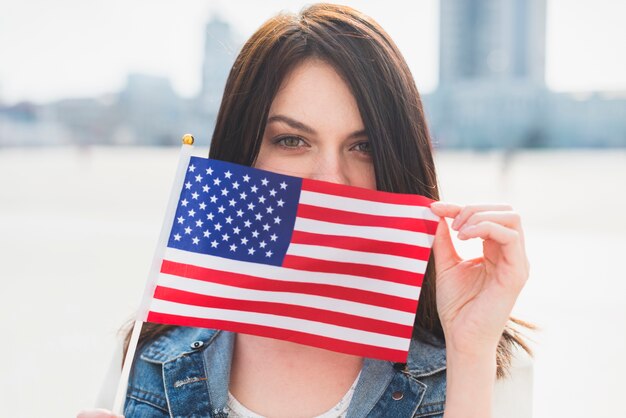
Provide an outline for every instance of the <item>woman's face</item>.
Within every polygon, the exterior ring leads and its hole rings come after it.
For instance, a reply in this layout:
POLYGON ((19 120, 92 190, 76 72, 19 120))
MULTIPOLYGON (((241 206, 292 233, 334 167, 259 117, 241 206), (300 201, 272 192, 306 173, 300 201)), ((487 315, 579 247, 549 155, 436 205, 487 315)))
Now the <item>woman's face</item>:
POLYGON ((348 87, 332 66, 322 61, 310 59, 295 68, 284 80, 271 106, 262 143, 255 167, 279 173, 372 189, 376 188, 370 145, 368 141, 356 102, 348 87))

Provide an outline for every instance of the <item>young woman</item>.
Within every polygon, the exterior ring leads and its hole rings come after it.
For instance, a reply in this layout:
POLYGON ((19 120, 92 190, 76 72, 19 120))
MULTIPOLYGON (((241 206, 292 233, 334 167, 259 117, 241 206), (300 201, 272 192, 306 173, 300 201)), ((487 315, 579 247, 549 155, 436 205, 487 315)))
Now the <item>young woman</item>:
MULTIPOLYGON (((489 204, 468 206, 439 202, 432 204, 433 212, 442 217, 435 239, 432 258, 424 281, 407 364, 394 364, 261 337, 214 330, 146 325, 131 375, 125 410, 126 416, 179 416, 356 417, 371 416, 412 417, 417 416, 490 417, 495 379, 506 375, 514 346, 527 347, 508 324, 510 312, 529 274, 519 216, 510 206, 489 204), (454 219, 451 226, 461 240, 483 239, 483 257, 465 261, 456 254, 445 218, 454 219)), ((236 60, 228 78, 211 145, 210 157, 287 174, 391 192, 416 193, 438 200, 438 190, 429 135, 420 98, 409 69, 391 38, 370 18, 348 7, 320 4, 309 7, 297 15, 283 14, 269 20, 248 40, 236 60)), ((112 416, 106 411, 86 411, 80 417, 112 416)))

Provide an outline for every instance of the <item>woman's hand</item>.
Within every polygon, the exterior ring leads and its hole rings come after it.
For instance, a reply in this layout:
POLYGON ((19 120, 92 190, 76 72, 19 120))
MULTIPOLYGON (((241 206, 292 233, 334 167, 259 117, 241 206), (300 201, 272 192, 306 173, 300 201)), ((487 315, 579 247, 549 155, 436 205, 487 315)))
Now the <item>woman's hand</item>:
POLYGON ((470 357, 475 356, 480 357, 487 353, 494 353, 517 297, 528 278, 529 266, 526 255, 520 217, 509 205, 474 205, 462 207, 457 205, 440 202, 435 202, 430 206, 434 213, 444 218, 454 218, 451 228, 458 231, 458 239, 465 240, 475 238, 483 239, 483 256, 463 261, 455 251, 446 221, 442 219, 439 223, 433 247, 435 259, 437 307, 444 331, 448 352, 470 357))
POLYGON ((524 239, 519 215, 508 206, 500 205, 475 205, 462 207, 458 205, 436 202, 430 206, 434 213, 444 218, 454 218, 452 229, 457 230, 459 239, 464 240, 475 238, 483 238, 483 256, 465 261, 455 251, 446 220, 441 219, 437 229, 433 250, 435 258, 437 307, 446 340, 447 370, 446 403, 445 418, 491 417, 492 399, 496 373, 496 349, 516 299, 528 277, 529 267, 524 246, 524 239))
POLYGON ((77 416, 77 418, 123 418, 123 416, 114 414, 110 411, 103 409, 96 409, 92 410, 85 410, 80 412, 77 416))

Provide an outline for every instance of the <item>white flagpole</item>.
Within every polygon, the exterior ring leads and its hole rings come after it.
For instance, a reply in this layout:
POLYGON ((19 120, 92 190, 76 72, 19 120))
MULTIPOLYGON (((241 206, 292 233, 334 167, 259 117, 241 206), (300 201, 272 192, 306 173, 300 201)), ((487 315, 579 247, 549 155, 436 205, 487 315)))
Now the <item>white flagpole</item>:
POLYGON ((160 234, 142 299, 133 328, 131 337, 125 357, 123 366, 113 406, 113 412, 116 414, 122 414, 125 401, 129 377, 143 323, 146 318, 152 296, 153 296, 156 285, 156 279, 160 270, 162 259, 170 234, 179 198, 183 185, 188 165, 193 152, 194 137, 187 133, 182 139, 183 144, 180 155, 178 167, 172 187, 160 234))

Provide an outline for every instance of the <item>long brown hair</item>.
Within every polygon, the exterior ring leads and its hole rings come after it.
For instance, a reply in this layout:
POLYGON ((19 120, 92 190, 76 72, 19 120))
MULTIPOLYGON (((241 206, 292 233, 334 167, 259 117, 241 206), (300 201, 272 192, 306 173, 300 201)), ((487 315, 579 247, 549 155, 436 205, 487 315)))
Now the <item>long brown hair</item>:
MULTIPOLYGON (((271 104, 283 80, 294 67, 308 59, 319 59, 331 64, 347 84, 355 98, 372 151, 377 189, 382 191, 420 194, 438 200, 439 195, 432 153, 432 147, 420 97, 411 73, 399 50, 386 32, 371 18, 349 7, 330 4, 317 4, 306 8, 298 14, 280 14, 264 23, 244 45, 229 74, 218 115, 209 153, 210 158, 252 166, 258 154, 271 104)), ((426 332, 434 335, 443 341, 444 335, 436 308, 434 263, 430 262, 424 280, 414 328, 414 339, 426 332)), ((510 363, 513 344, 530 351, 513 327, 507 326, 499 345, 497 359, 499 376, 503 376, 510 363)), ((142 338, 148 340, 170 327, 146 324, 142 338)))

